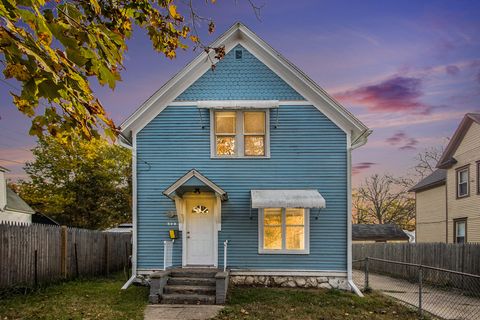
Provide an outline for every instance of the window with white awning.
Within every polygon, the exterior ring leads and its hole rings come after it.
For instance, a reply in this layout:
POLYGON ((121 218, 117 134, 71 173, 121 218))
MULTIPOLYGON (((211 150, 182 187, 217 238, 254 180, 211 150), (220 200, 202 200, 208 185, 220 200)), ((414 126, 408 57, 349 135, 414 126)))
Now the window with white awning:
POLYGON ((310 208, 325 208, 326 204, 325 200, 318 190, 310 190, 251 190, 251 207, 258 209, 258 241, 259 245, 258 249, 260 254, 309 254, 309 238, 310 208))

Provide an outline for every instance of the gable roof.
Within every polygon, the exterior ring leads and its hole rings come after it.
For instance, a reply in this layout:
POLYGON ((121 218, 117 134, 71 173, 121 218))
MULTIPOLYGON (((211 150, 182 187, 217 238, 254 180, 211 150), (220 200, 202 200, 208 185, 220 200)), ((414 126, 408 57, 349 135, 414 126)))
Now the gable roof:
POLYGON ((476 123, 480 125, 480 113, 467 113, 462 120, 451 139, 443 153, 437 165, 437 168, 448 169, 457 162, 453 157, 453 155, 461 143, 465 135, 470 127, 472 123, 476 123))
MULTIPOLYGON (((271 47, 242 23, 236 23, 209 46, 214 47, 225 46, 226 54, 238 45, 242 46, 251 53, 324 114, 345 132, 351 135, 351 141, 352 147, 358 147, 366 143, 367 138, 371 131, 358 119, 329 95, 303 72, 271 47)), ((122 136, 131 137, 132 132, 138 132, 199 78, 211 68, 211 61, 216 61, 213 53, 202 52, 182 70, 167 82, 148 99, 128 118, 121 125, 122 136)))
POLYGON ((7 203, 5 209, 7 210, 14 211, 31 214, 34 214, 35 212, 23 199, 12 190, 8 187, 6 188, 7 198, 7 203))
POLYGON ((174 196, 171 195, 179 190, 184 186, 193 188, 194 189, 198 189, 197 187, 205 186, 219 195, 222 200, 228 200, 228 194, 220 187, 196 170, 192 169, 163 191, 164 195, 174 200, 174 196))
POLYGON ((413 192, 417 192, 422 191, 442 185, 444 185, 446 181, 446 177, 447 171, 446 169, 438 169, 431 173, 431 174, 420 181, 408 191, 413 192))
POLYGON ((408 236, 402 229, 397 226, 393 224, 352 224, 352 240, 355 241, 377 241, 400 240, 409 240, 408 236))

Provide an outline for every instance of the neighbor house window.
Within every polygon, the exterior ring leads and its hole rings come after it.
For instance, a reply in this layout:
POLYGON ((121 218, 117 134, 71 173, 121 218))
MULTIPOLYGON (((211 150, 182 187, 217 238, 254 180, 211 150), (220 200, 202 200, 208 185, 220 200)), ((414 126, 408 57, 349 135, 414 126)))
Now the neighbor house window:
POLYGON ((309 252, 308 243, 308 209, 298 208, 267 208, 263 209, 259 209, 259 253, 307 254, 309 252))
POLYGON ((466 168, 462 168, 457 170, 457 196, 458 198, 465 197, 469 195, 469 169, 467 166, 466 168))
POLYGON ((480 194, 480 160, 476 162, 477 166, 477 193, 480 194))
POLYGON ((467 239, 466 240, 467 224, 467 219, 457 219, 455 220, 454 221, 454 242, 457 243, 466 243, 467 239))
POLYGON ((214 156, 219 157, 267 157, 268 145, 267 136, 268 132, 267 119, 268 115, 266 111, 246 111, 236 110, 234 111, 214 111, 214 138, 214 146, 211 148, 215 150, 214 156))

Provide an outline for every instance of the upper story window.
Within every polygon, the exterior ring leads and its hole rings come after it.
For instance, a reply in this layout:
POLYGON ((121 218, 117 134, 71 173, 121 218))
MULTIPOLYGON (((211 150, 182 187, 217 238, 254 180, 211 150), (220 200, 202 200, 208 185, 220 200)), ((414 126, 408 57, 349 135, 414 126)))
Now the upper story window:
POLYGON ((234 111, 214 111, 213 121, 214 121, 212 141, 212 148, 214 152, 213 156, 218 157, 267 157, 269 153, 268 146, 268 114, 265 110, 259 111, 236 110, 234 111))
POLYGON ((480 196, 480 160, 476 162, 477 166, 477 192, 480 196))
POLYGON ((465 168, 461 168, 457 170, 457 198, 465 197, 469 195, 469 168, 467 167, 465 168))
POLYGON ((259 209, 259 253, 299 254, 309 254, 309 239, 308 235, 309 231, 308 224, 308 209, 298 208, 267 208, 263 209, 259 209))

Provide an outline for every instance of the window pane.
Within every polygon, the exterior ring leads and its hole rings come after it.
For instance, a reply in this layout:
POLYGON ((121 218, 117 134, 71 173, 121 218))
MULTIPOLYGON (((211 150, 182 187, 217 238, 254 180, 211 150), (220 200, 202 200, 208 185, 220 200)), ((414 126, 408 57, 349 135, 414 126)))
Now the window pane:
POLYGON ((287 208, 286 211, 286 224, 289 225, 304 225, 304 209, 300 208, 287 208))
POLYGON ((244 112, 244 128, 245 134, 264 134, 265 132, 265 112, 261 111, 263 112, 244 112))
POLYGON ((465 235, 465 222, 457 222, 456 225, 457 228, 456 233, 457 237, 464 237, 465 235))
POLYGON ((468 179, 468 171, 466 170, 462 171, 460 171, 459 174, 459 183, 466 183, 468 179))
POLYGON ((215 112, 215 130, 216 134, 235 134, 236 132, 236 112, 215 112))
POLYGON ((265 155, 264 148, 264 136, 245 136, 245 155, 248 156, 261 156, 265 155))
POLYGON ((297 250, 303 250, 304 248, 304 227, 302 226, 287 226, 286 229, 286 249, 297 250))
POLYGON ((231 136, 217 136, 216 139, 216 154, 219 155, 234 155, 235 153, 235 137, 231 136))
POLYGON ((270 226, 264 226, 264 249, 282 249, 282 237, 281 230, 282 230, 281 226, 274 227, 270 226))
POLYGON ((282 223, 282 209, 280 208, 265 208, 264 211, 264 225, 281 225, 282 223))
POLYGON ((468 188, 467 183, 463 183, 459 184, 459 196, 462 196, 467 194, 468 193, 467 186, 468 188))

